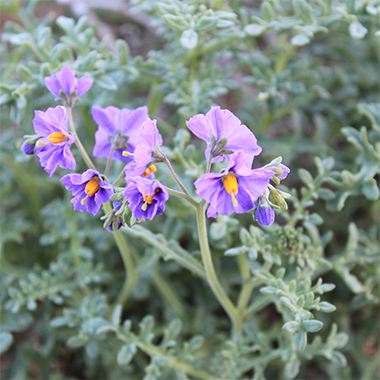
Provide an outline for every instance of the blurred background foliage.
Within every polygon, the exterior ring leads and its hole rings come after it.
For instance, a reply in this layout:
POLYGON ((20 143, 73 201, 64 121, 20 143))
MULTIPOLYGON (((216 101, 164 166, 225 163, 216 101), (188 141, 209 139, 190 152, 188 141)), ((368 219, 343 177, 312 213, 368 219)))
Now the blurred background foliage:
MULTIPOLYGON (((279 0, 257 1, 186 0, 38 1, 5 0, 1 1, 1 74, 0 83, 1 127, 1 329, 0 338, 2 378, 13 379, 167 379, 206 378, 236 379, 374 379, 379 377, 379 176, 380 172, 379 29, 380 0, 279 0), (73 111, 77 128, 87 150, 92 151, 96 126, 89 111, 92 105, 134 108, 147 104, 151 118, 156 118, 170 157, 188 189, 204 170, 204 146, 186 131, 185 120, 197 113, 206 113, 212 104, 230 109, 254 132, 264 152, 255 160, 255 168, 280 155, 292 171, 282 189, 290 192, 289 211, 277 213, 277 223, 269 228, 259 228, 250 215, 220 217, 211 223, 209 232, 215 263, 225 289, 234 301, 238 299, 242 279, 252 283, 252 302, 246 305, 244 333, 231 337, 229 322, 204 280, 193 211, 180 200, 171 198, 164 216, 124 231, 136 266, 137 275, 132 294, 123 308, 111 309, 126 275, 112 234, 103 229, 100 219, 74 211, 59 179, 65 171, 49 179, 34 157, 21 155, 22 136, 31 133, 34 110, 55 106, 42 80, 66 65, 94 79, 94 85, 73 111), (243 259, 250 271, 238 274, 243 259)), ((169 186, 176 187, 167 170, 160 168, 159 179, 169 186)), ((114 164, 111 175, 116 177, 123 166, 114 164)), ((78 172, 86 168, 78 155, 78 172)))

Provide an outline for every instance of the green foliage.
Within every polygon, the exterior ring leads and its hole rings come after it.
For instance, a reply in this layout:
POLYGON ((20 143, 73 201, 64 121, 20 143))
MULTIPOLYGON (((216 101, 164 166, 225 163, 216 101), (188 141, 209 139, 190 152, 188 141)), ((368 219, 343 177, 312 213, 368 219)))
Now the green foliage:
MULTIPOLYGON (((4 23, 1 46, 0 118, 3 129, 0 145, 1 184, 1 317, 0 352, 5 355, 1 378, 45 378, 234 379, 375 378, 378 365, 378 319, 380 269, 378 236, 380 156, 380 105, 378 101, 379 1, 281 1, 241 2, 164 0, 160 1, 134 0, 120 9, 92 9, 90 17, 73 18, 68 9, 57 17, 45 11, 45 2, 8 0, 3 2, 4 23), (103 228, 100 219, 74 211, 59 179, 66 172, 60 169, 49 179, 33 157, 20 154, 22 136, 32 133, 33 111, 54 106, 54 99, 45 89, 44 78, 67 64, 81 76, 94 78, 94 85, 76 106, 74 115, 79 135, 89 153, 93 148, 95 125, 90 116, 91 105, 134 108, 146 104, 151 118, 156 118, 165 142, 165 152, 191 196, 195 196, 193 182, 205 171, 204 149, 185 128, 185 120, 215 104, 232 110, 255 134, 264 151, 255 161, 256 168, 281 155, 291 172, 281 190, 291 195, 286 206, 276 210, 276 224, 263 228, 249 215, 220 216, 209 222, 209 236, 216 273, 225 291, 236 307, 240 329, 233 326, 210 289, 199 249, 199 239, 193 208, 185 200, 171 197, 164 215, 142 224, 121 210, 126 225, 122 231, 134 267, 126 274, 119 251, 121 242, 103 228)), ((160 166, 157 176, 169 187, 177 186, 168 170, 160 166)), ((109 176, 117 178, 123 166, 114 164, 109 176)), ((105 211, 104 224, 111 223, 112 210, 105 211)), ((80 170, 86 169, 81 157, 74 152, 80 170)))

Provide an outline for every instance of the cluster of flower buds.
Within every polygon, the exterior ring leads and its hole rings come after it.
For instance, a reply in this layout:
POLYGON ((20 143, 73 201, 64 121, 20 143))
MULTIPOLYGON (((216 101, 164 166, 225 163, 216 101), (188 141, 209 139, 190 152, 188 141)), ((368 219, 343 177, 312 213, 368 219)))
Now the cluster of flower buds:
MULTIPOLYGON (((89 212, 95 216, 104 203, 113 201, 113 209, 103 217, 104 227, 113 232, 125 224, 132 225, 136 222, 151 219, 164 212, 169 193, 166 187, 155 178, 158 163, 166 163, 171 168, 169 161, 161 149, 163 141, 155 120, 150 119, 147 107, 143 106, 133 110, 111 106, 104 108, 93 106, 91 111, 98 128, 95 134, 95 145, 92 153, 94 157, 108 158, 104 175, 92 167, 81 174, 73 173, 63 176, 61 181, 73 196, 71 201, 75 210, 89 212), (125 188, 117 188, 111 184, 107 176, 112 160, 121 160, 125 165, 125 188)), ((289 195, 273 187, 270 181, 277 185, 291 172, 281 161, 281 156, 264 167, 252 170, 253 158, 262 152, 254 135, 231 111, 213 107, 205 114, 198 114, 186 121, 187 127, 198 137, 208 143, 205 152, 207 164, 206 173, 195 181, 196 193, 209 204, 207 212, 208 217, 253 211, 257 221, 263 225, 271 225, 274 220, 274 208, 287 209, 286 199, 289 195), (226 168, 218 173, 211 172, 213 163, 226 160, 226 168)), ((64 169, 75 170, 76 163, 70 147, 74 142, 81 147, 72 124, 70 133, 68 129, 68 112, 65 107, 59 106, 36 112, 33 121, 35 135, 26 136, 21 148, 22 152, 29 155, 34 154, 39 158, 41 166, 52 176, 58 166, 64 169)), ((70 110, 85 92, 92 86, 92 79, 86 77, 76 78, 75 71, 66 66, 55 75, 45 78, 45 82, 49 91, 70 110)))

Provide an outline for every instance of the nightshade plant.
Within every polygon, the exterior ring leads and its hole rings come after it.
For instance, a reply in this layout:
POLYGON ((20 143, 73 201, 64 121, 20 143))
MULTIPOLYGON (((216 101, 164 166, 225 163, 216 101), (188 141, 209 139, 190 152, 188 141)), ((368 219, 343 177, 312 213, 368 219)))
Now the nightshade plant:
POLYGON ((379 244, 377 227, 380 165, 380 107, 378 101, 379 1, 301 1, 223 2, 219 1, 133 0, 115 10, 90 8, 90 21, 74 12, 76 17, 43 15, 47 2, 30 1, 24 5, 8 0, 3 7, 7 16, 0 50, 2 69, 0 84, 1 123, 5 126, 0 145, 2 199, 1 228, 1 328, 2 378, 233 379, 373 379, 378 375, 379 244))

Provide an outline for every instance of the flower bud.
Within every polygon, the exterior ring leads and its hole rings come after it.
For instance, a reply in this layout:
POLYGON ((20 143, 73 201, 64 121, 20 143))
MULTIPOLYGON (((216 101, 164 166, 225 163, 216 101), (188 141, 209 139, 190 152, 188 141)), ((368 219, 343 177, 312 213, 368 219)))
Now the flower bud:
POLYGON ((272 189, 270 192, 269 197, 269 201, 276 205, 277 205, 282 209, 287 210, 288 208, 288 206, 280 191, 276 190, 277 189, 272 189))
POLYGON ((273 209, 269 204, 268 200, 263 196, 260 196, 257 201, 257 206, 255 212, 255 216, 258 223, 264 226, 268 226, 272 224, 273 224, 275 218, 275 214, 273 209))
POLYGON ((31 144, 28 144, 27 141, 24 141, 20 149, 23 154, 28 155, 34 155, 35 151, 35 142, 31 144))

